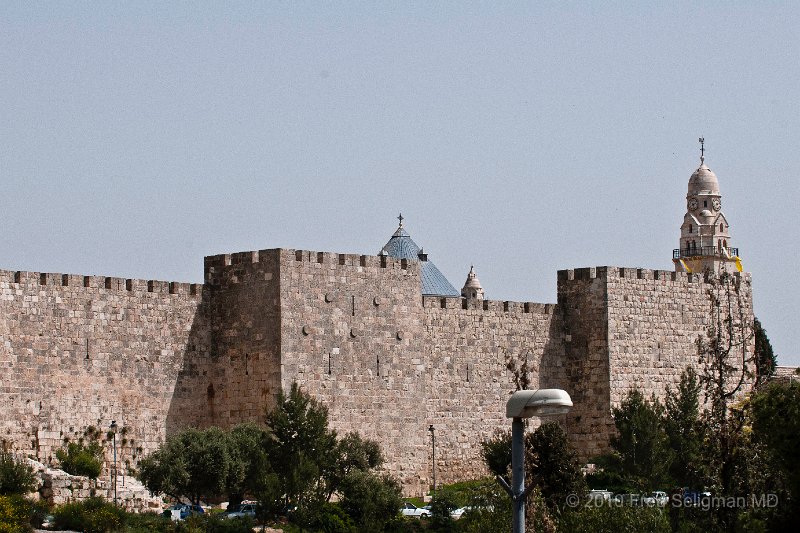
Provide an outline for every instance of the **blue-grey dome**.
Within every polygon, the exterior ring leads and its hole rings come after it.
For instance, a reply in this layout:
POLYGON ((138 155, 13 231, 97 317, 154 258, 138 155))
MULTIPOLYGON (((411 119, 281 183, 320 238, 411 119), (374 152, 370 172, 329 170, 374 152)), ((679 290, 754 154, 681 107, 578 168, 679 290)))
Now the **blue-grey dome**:
POLYGON ((416 261, 420 262, 422 289, 422 294, 426 296, 448 296, 459 297, 460 293, 452 285, 432 262, 427 260, 427 256, 404 229, 401 221, 400 225, 387 243, 380 251, 391 257, 416 261))

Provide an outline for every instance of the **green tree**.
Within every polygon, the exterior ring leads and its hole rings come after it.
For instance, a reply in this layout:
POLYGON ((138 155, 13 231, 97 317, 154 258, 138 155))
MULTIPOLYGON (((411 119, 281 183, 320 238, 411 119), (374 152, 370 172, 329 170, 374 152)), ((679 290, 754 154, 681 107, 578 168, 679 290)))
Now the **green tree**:
POLYGON ((10 495, 15 494, 24 495, 36 489, 37 483, 33 468, 25 462, 16 458, 10 451, 0 451, 0 495, 10 495))
POLYGON ((300 389, 296 382, 292 384, 288 397, 281 391, 275 408, 266 415, 266 424, 270 431, 270 438, 267 443, 267 449, 273 469, 279 481, 284 506, 289 507, 316 503, 318 505, 327 500, 331 492, 326 482, 332 477, 332 473, 336 468, 336 433, 328 429, 328 412, 326 407, 300 389))
POLYGON ((357 432, 350 432, 338 440, 333 451, 335 461, 332 468, 327 471, 327 499, 330 500, 331 495, 338 491, 346 477, 352 472, 367 472, 376 468, 383 464, 384 459, 378 443, 368 439, 363 439, 357 432))
POLYGON ((97 441, 92 441, 86 444, 80 440, 77 442, 66 442, 66 447, 56 451, 56 456, 62 469, 69 474, 88 477, 92 479, 97 479, 102 470, 104 451, 101 445, 97 441))
POLYGON ((755 341, 754 357, 756 378, 755 379, 755 386, 759 387, 768 381, 774 374, 777 363, 777 359, 765 330, 762 326, 758 318, 754 318, 753 326, 755 341))
POLYGON ((664 424, 670 447, 674 455, 670 465, 669 473, 673 481, 682 487, 701 488, 705 483, 705 477, 703 464, 703 447, 705 432, 701 418, 700 399, 701 386, 695 370, 690 366, 683 371, 677 390, 668 387, 665 400, 664 419, 664 424))
POLYGON ((575 451, 570 446, 566 433, 557 422, 548 422, 541 425, 533 432, 528 434, 526 438, 526 467, 529 473, 527 483, 535 485, 540 489, 542 497, 551 510, 562 507, 568 494, 584 495, 586 486, 575 451))
POLYGON ((617 432, 611 439, 611 445, 617 453, 618 467, 620 471, 635 486, 641 490, 655 490, 668 481, 668 473, 672 459, 672 455, 663 423, 663 408, 657 400, 647 401, 639 390, 634 389, 628 393, 619 406, 612 409, 614 422, 617 432))
POLYGON ((349 472, 345 477, 341 487, 341 498, 340 505, 352 519, 360 531, 383 531, 395 520, 398 514, 398 510, 402 504, 401 495, 401 488, 398 482, 389 476, 380 476, 360 469, 349 472))
POLYGON ((213 427, 205 430, 187 429, 171 437, 155 452, 140 462, 139 467, 140 477, 145 486, 153 493, 161 492, 179 499, 186 498, 195 504, 199 504, 201 499, 223 495, 230 486, 229 476, 232 470, 232 460, 228 437, 223 430, 213 427))
POLYGON ((239 504, 247 494, 253 495, 265 491, 272 482, 272 469, 266 447, 269 437, 269 433, 264 427, 254 423, 245 423, 233 427, 228 434, 228 451, 230 459, 226 483, 226 489, 229 505, 235 506, 239 504))
POLYGON ((497 431, 492 437, 481 442, 481 453, 484 461, 488 469, 496 476, 506 476, 511 466, 511 455, 512 439, 510 431, 497 431))
POLYGON ((797 438, 800 433, 800 383, 792 382, 787 384, 783 383, 771 383, 754 396, 751 403, 753 441, 760 447, 765 465, 767 481, 764 485, 769 491, 780 495, 778 506, 768 517, 771 530, 782 530, 793 524, 800 524, 800 465, 797 460, 797 438), (786 490, 780 491, 782 485, 786 490))
MULTIPOLYGON (((705 336, 697 339, 697 351, 701 366, 699 378, 704 390, 708 407, 703 416, 707 431, 704 449, 704 458, 711 490, 724 496, 744 495, 742 491, 746 487, 741 474, 747 471, 747 455, 748 443, 743 432, 746 422, 745 412, 737 405, 745 392, 754 362, 754 355, 749 351, 753 337, 753 322, 747 317, 741 285, 743 278, 724 272, 710 277, 708 291, 710 323, 705 336)), ((728 506, 719 506, 714 511, 720 529, 730 530, 734 529, 737 510, 728 506)))

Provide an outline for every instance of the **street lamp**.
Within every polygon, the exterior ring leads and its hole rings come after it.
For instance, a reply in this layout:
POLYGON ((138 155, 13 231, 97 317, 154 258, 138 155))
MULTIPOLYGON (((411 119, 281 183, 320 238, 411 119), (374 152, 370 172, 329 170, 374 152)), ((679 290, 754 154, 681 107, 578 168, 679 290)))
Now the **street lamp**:
POLYGON ((512 418, 512 487, 500 476, 496 477, 512 499, 513 508, 512 521, 512 533, 525 533, 525 500, 532 485, 527 489, 525 488, 524 451, 524 429, 523 418, 553 416, 567 413, 573 404, 569 395, 566 391, 559 389, 541 389, 537 390, 524 390, 515 392, 508 401, 506 407, 506 418, 512 418))
POLYGON ((428 429, 430 431, 432 439, 432 464, 433 482, 432 497, 435 492, 436 488, 436 470, 435 447, 435 430, 433 425, 431 424, 428 429))
POLYGON ((117 506, 117 458, 116 439, 116 435, 118 426, 115 420, 112 420, 110 427, 112 433, 113 443, 113 474, 112 478, 113 480, 114 494, 114 505, 117 506))

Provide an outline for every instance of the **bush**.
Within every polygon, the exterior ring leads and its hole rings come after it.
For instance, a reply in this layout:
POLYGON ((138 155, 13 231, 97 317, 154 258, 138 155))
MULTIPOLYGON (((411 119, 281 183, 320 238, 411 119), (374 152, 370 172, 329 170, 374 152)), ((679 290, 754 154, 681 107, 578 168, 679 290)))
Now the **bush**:
POLYGON ((383 531, 387 529, 389 523, 398 515, 398 510, 402 504, 400 484, 389 476, 380 477, 371 473, 356 470, 347 475, 342 484, 342 492, 341 506, 357 526, 360 531, 383 531))
POLYGON ((170 519, 159 514, 151 513, 126 513, 125 518, 126 533, 151 533, 155 532, 162 533, 181 533, 187 530, 183 524, 178 522, 174 522, 170 519))
POLYGON ((87 533, 103 533, 115 531, 121 528, 125 520, 125 512, 101 498, 90 498, 81 502, 66 504, 55 510, 54 517, 54 524, 59 529, 68 529, 80 531, 87 533))
MULTIPOLYGON (((361 530, 357 528, 352 519, 338 503, 325 503, 315 502, 315 504, 307 505, 298 509, 292 516, 292 521, 301 527, 301 531, 310 531, 328 533, 354 533, 361 530)), ((371 531, 381 531, 379 529, 371 531)))
POLYGON ((4 451, 0 451, 0 495, 6 495, 17 494, 24 495, 36 489, 37 485, 36 479, 33 468, 23 461, 17 460, 12 453, 4 451))
POLYGON ((95 479, 100 475, 102 468, 103 448, 96 442, 92 442, 85 446, 81 441, 77 443, 67 443, 66 449, 62 448, 56 452, 56 457, 60 463, 62 469, 66 472, 73 475, 84 476, 95 479))
POLYGON ((177 531, 181 533, 185 532, 190 533, 200 532, 207 533, 252 533, 255 524, 251 517, 244 517, 233 519, 225 519, 219 514, 204 513, 192 515, 188 517, 177 531))
POLYGON ((34 508, 32 503, 17 495, 0 496, 0 533, 25 533, 32 531, 31 522, 33 515, 34 508))
POLYGON ((669 533, 671 530, 666 510, 659 507, 640 507, 606 505, 588 506, 564 511, 560 517, 557 530, 574 533, 636 533, 644 531, 656 533, 669 533))

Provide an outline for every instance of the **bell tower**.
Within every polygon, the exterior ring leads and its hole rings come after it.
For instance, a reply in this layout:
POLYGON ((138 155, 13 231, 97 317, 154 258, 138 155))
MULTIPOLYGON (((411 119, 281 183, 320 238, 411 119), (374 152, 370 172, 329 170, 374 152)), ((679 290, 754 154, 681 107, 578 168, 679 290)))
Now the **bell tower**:
POLYGON ((673 260, 676 271, 699 273, 707 271, 716 272, 735 269, 741 271, 741 264, 738 254, 738 248, 732 248, 729 224, 723 213, 719 185, 716 175, 705 163, 704 138, 700 138, 701 149, 700 166, 691 176, 688 183, 687 202, 687 211, 684 217, 678 249, 673 250, 673 260))

